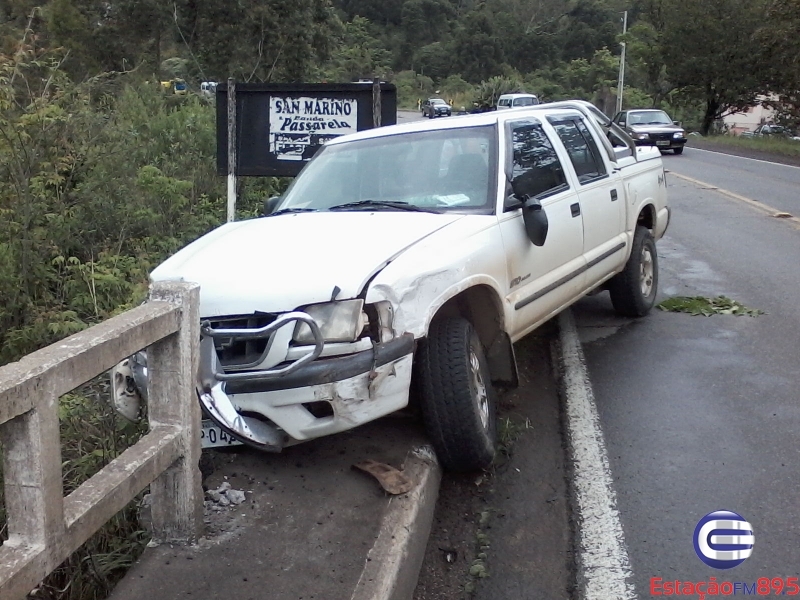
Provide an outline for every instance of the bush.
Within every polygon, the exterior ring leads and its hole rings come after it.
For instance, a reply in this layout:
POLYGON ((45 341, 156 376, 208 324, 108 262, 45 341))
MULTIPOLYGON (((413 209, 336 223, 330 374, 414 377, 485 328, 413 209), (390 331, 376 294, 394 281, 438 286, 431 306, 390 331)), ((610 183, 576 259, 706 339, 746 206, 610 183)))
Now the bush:
POLYGON ((417 109, 418 100, 423 100, 430 96, 434 90, 434 83, 431 78, 418 74, 413 71, 401 71, 389 79, 397 86, 398 108, 417 109))
MULTIPOLYGON (((179 98, 161 94, 157 84, 143 82, 130 75, 103 75, 75 84, 60 69, 60 57, 24 48, 13 56, 0 54, 0 366, 137 304, 146 296, 149 271, 176 250, 224 221, 226 209, 224 182, 215 172, 215 109, 192 94, 179 98)), ((64 488, 67 495, 137 439, 142 429, 120 422, 107 403, 108 390, 102 375, 96 382, 61 398, 60 409, 64 488)), ((35 597, 56 600, 93 600, 105 597, 147 542, 134 502, 110 521, 41 584, 35 597)), ((285 188, 285 181, 267 178, 243 184, 240 215, 258 215, 264 197, 285 188)), ((0 540, 5 532, 5 516, 0 493, 0 540)))
MULTIPOLYGON (((0 242, 0 364, 11 361, 139 302, 146 292, 148 271, 171 253, 224 221, 226 206, 223 181, 215 172, 215 109, 191 94, 177 103, 159 93, 157 86, 126 77, 100 77, 75 85, 59 70, 57 58, 21 53, 18 58, 0 56, 0 130, 0 242), (123 89, 118 97, 108 94, 109 87, 123 89)), ((257 214, 249 196, 242 210, 248 215, 257 214)), ((280 184, 266 179, 267 189, 280 184)))

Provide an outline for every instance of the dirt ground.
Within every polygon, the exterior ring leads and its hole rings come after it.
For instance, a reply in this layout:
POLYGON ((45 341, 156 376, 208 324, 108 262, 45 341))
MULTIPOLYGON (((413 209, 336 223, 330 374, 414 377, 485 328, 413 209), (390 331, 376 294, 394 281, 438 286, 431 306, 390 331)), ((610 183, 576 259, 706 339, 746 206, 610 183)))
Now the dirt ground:
POLYGON ((550 360, 549 335, 546 326, 539 335, 527 338, 515 346, 520 372, 520 388, 501 395, 499 410, 500 423, 499 438, 501 451, 491 471, 466 475, 444 474, 432 530, 414 600, 446 600, 510 598, 547 598, 551 600, 568 600, 572 586, 572 539, 565 469, 566 459, 562 442, 559 398, 550 360))

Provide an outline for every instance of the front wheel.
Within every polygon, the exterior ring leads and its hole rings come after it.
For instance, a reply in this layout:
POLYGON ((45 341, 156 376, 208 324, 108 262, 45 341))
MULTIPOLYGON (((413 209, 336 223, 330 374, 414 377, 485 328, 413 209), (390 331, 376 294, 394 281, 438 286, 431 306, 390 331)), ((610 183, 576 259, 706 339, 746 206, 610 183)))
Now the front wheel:
POLYGON ((427 338, 421 345, 416 358, 419 378, 423 422, 440 461, 445 468, 451 471, 472 471, 488 467, 494 459, 496 440, 496 399, 482 345, 472 325, 464 318, 448 318, 432 322, 427 338))
POLYGON ((684 148, 683 147, 679 147, 674 149, 674 153, 677 155, 679 155, 683 153, 684 148))
POLYGON ((623 316, 636 317, 646 316, 654 305, 657 293, 658 281, 658 262, 655 242, 649 229, 638 224, 635 231, 632 251, 623 271, 612 278, 609 287, 612 303, 616 311, 623 316))

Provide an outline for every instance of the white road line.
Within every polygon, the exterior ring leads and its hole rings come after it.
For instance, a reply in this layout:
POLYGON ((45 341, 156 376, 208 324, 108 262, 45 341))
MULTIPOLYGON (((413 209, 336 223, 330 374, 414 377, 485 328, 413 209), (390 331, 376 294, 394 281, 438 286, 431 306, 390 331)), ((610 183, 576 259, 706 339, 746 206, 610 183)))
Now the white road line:
POLYGON ((746 157, 736 155, 718 151, 696 148, 697 147, 688 146, 688 149, 695 151, 712 153, 719 154, 756 162, 763 163, 776 166, 780 166, 789 168, 800 169, 800 167, 792 165, 787 165, 787 164, 746 157))
POLYGON ((604 440, 583 353, 571 312, 566 309, 559 317, 560 339, 560 358, 562 370, 562 387, 565 392, 568 442, 573 466, 573 493, 576 501, 578 532, 578 581, 579 597, 583 600, 633 600, 637 598, 631 580, 631 570, 616 502, 604 440))

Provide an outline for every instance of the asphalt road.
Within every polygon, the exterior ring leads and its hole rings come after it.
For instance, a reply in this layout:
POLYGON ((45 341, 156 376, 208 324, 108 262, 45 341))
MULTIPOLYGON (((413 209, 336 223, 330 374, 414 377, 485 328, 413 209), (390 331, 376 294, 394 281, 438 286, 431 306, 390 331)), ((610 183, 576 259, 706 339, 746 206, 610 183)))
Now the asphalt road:
POLYGON ((687 147, 681 157, 670 154, 663 157, 667 169, 771 205, 777 209, 800 216, 800 167, 794 167, 687 147))
MULTIPOLYGON (((800 351, 800 304, 795 300, 800 286, 800 230, 793 224, 767 215, 710 188, 718 187, 800 217, 800 168, 688 148, 682 156, 664 155, 674 216, 666 237, 658 245, 661 272, 660 297, 725 295, 766 313, 757 317, 719 315, 704 317, 655 311, 645 319, 628 320, 615 317, 606 293, 582 300, 573 309, 583 344, 600 420, 636 596, 649 599, 651 578, 687 581, 717 580, 754 584, 759 577, 800 577, 800 508, 797 487, 800 476, 800 351), (754 527, 755 541, 752 557, 730 571, 716 570, 702 563, 695 553, 692 536, 699 519, 716 510, 729 510, 741 514, 754 527), (697 185, 680 179, 678 173, 709 185, 697 185)), ((532 559, 522 586, 508 574, 524 572, 525 555, 504 551, 488 558, 492 577, 478 585, 478 597, 557 597, 552 588, 542 596, 539 584, 549 579, 532 559)), ((517 519, 511 535, 525 538, 537 526, 564 526, 563 515, 552 521, 537 521, 535 527, 517 519)), ((524 493, 504 498, 503 512, 525 514, 524 493)), ((546 478, 530 485, 532 491, 555 480, 546 478)), ((542 451, 532 446, 520 446, 521 453, 542 451)), ((438 517, 448 524, 446 504, 438 517)), ((545 546, 558 538, 545 536, 541 541, 545 546)), ((458 597, 435 594, 417 596, 436 598, 458 597)), ((415 119, 412 113, 401 116, 401 121, 415 119)), ((550 567, 563 574, 554 559, 550 567)))
MULTIPOLYGON (((717 316, 703 317, 657 311, 647 318, 630 322, 615 318, 605 294, 585 299, 575 308, 605 439, 636 590, 640 598, 650 597, 649 578, 733 581, 752 583, 758 578, 800 576, 800 528, 797 483, 800 478, 800 408, 798 388, 800 377, 800 306, 795 299, 800 288, 800 232, 791 224, 771 217, 717 193, 672 177, 668 179, 674 217, 666 237, 659 244, 662 296, 723 294, 768 314, 756 317, 717 316), (754 526, 755 540, 753 556, 731 571, 717 571, 703 564, 694 553, 692 534, 700 517, 720 509, 738 512, 754 526)), ((800 212, 800 169, 688 149, 683 156, 664 156, 667 169, 763 201, 783 210, 800 212)))

